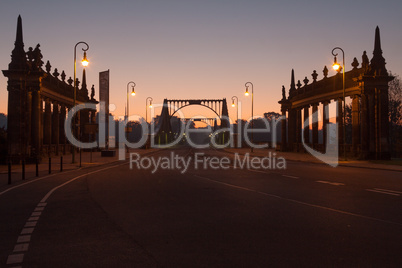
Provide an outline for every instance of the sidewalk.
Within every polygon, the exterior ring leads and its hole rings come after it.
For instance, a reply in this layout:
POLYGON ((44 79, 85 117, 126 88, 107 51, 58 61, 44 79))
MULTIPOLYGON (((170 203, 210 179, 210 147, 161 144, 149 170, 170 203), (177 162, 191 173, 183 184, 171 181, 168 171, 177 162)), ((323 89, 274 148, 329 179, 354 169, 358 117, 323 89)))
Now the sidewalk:
MULTIPOLYGON (((280 157, 284 157, 288 161, 294 161, 314 163, 321 164, 326 164, 308 153, 283 152, 277 151, 274 149, 254 149, 254 152, 252 154, 250 148, 226 148, 225 151, 232 153, 238 153, 243 155, 248 153, 252 156, 256 156, 261 157, 268 156, 269 152, 271 152, 272 158, 274 153, 276 158, 280 157)), ((354 167, 363 168, 380 169, 385 170, 398 171, 402 172, 402 164, 402 160, 398 161, 401 165, 397 165, 391 164, 396 161, 389 161, 381 160, 383 161, 377 160, 366 161, 358 160, 350 160, 346 161, 339 161, 339 166, 354 167)))
MULTIPOLYGON (((62 164, 63 172, 80 168, 80 155, 78 152, 75 156, 75 163, 72 163, 72 154, 60 155, 51 157, 51 174, 55 174, 60 173, 61 163, 61 156, 62 158, 62 164)), ((92 152, 92 162, 91 159, 91 152, 82 152, 81 159, 81 168, 85 168, 93 166, 98 166, 118 161, 118 152, 116 149, 116 156, 112 157, 101 157, 101 152, 92 152)), ((22 182, 22 164, 12 165, 11 170, 11 177, 12 185, 22 182)), ((49 175, 49 157, 44 157, 39 165, 38 164, 39 177, 49 175)), ((7 185, 8 185, 8 165, 0 165, 0 189, 7 185)), ((25 164, 25 181, 30 180, 36 178, 36 164, 25 164)), ((130 149, 130 152, 147 153, 154 151, 159 149, 150 149, 146 150, 140 149, 130 149)), ((128 156, 126 153, 126 160, 128 156)))

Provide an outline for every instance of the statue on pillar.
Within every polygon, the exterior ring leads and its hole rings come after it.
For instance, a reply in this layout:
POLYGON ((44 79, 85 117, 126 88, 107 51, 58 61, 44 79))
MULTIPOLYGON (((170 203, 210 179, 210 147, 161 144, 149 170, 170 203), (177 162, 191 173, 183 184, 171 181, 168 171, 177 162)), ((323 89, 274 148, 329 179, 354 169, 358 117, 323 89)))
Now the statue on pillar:
POLYGON ((95 92, 94 85, 92 85, 91 90, 91 100, 94 100, 95 92))
POLYGON ((37 45, 33 51, 32 56, 33 54, 34 62, 34 67, 38 70, 40 70, 42 66, 45 63, 42 61, 43 55, 41 54, 40 45, 41 44, 37 44, 37 45))
POLYGON ((286 87, 282 86, 282 100, 286 100, 286 97, 285 88, 286 87))

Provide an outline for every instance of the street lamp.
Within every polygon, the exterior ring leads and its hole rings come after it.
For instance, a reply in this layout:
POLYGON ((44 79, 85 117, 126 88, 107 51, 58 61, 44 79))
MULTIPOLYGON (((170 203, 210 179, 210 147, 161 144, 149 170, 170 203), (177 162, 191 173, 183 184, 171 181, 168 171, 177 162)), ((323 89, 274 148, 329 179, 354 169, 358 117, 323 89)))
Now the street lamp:
POLYGON ((236 121, 236 124, 238 124, 238 98, 237 96, 233 96, 232 99, 232 107, 237 107, 237 115, 236 119, 237 117, 236 121), (235 104, 234 100, 235 101, 236 98, 236 104, 235 104))
MULTIPOLYGON (((73 105, 73 109, 75 109, 76 103, 76 94, 77 89, 76 78, 76 49, 79 44, 83 44, 87 47, 81 49, 84 51, 83 60, 81 61, 83 66, 85 67, 88 66, 89 63, 86 56, 86 52, 89 48, 89 46, 86 42, 80 41, 74 47, 74 88, 73 105)), ((73 147, 72 156, 72 163, 75 163, 75 147, 74 149, 73 147)), ((76 136, 76 120, 74 118, 73 130, 73 132, 76 136)), ((74 143, 73 146, 74 147, 74 143)))
POLYGON ((333 69, 337 71, 341 68, 340 64, 337 62, 337 58, 338 53, 334 53, 335 50, 340 50, 342 53, 343 58, 342 59, 343 82, 343 134, 344 160, 346 160, 346 108, 345 89, 345 54, 343 49, 339 47, 335 47, 332 51, 332 55, 334 56, 334 60, 333 69))
POLYGON ((135 91, 134 89, 136 85, 133 81, 129 81, 131 82, 128 82, 127 87, 127 123, 129 120, 129 95, 130 97, 129 90, 129 85, 132 84, 132 88, 131 95, 134 96, 135 96, 135 91))
MULTIPOLYGON (((252 125, 251 140, 253 144, 253 94, 254 96, 253 91, 253 84, 250 82, 246 82, 245 84, 246 90, 245 95, 248 96, 249 96, 249 93, 248 88, 250 84, 251 86, 251 96, 252 100, 251 113, 251 127, 252 125)), ((253 145, 251 145, 251 152, 253 152, 253 145)))
POLYGON ((148 103, 148 99, 150 101, 149 108, 152 108, 152 101, 153 101, 152 97, 147 97, 146 100, 146 124, 147 122, 147 113, 148 103))

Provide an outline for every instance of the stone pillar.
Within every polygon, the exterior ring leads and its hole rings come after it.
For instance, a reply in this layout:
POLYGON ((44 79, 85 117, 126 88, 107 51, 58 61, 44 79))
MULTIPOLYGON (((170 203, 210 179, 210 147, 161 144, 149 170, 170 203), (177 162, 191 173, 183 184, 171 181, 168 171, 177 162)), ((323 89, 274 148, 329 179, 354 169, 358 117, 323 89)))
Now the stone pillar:
POLYGON ((282 107, 282 110, 281 108, 283 118, 281 122, 281 151, 285 151, 287 147, 287 127, 286 112, 286 108, 282 107))
POLYGON ((41 126, 42 128, 41 121, 42 109, 40 93, 38 89, 34 89, 32 92, 32 97, 31 118, 31 143, 33 150, 33 156, 36 158, 40 156, 41 148, 41 126))
POLYGON ((296 147, 296 151, 299 151, 300 146, 301 142, 301 135, 302 127, 301 108, 297 108, 296 111, 296 143, 297 143, 296 147))
POLYGON ((376 157, 376 145, 377 147, 376 140, 376 122, 378 122, 378 120, 376 110, 376 103, 375 96, 373 93, 369 94, 368 95, 368 104, 367 109, 368 113, 369 137, 369 150, 368 155, 369 159, 375 159, 376 157))
POLYGON ((289 150, 295 150, 296 136, 296 121, 297 113, 295 109, 289 109, 288 114, 289 117, 288 122, 288 146, 289 150))
POLYGON ((54 144, 56 148, 56 155, 58 155, 59 149, 58 151, 59 143, 59 106, 57 102, 53 102, 53 106, 52 123, 52 144, 54 144))
POLYGON ((312 138, 313 146, 315 149, 318 145, 318 109, 318 104, 316 103, 315 102, 312 106, 312 118, 314 123, 312 125, 313 129, 312 134, 312 138))
POLYGON ((44 127, 43 131, 44 135, 44 144, 49 145, 51 144, 51 104, 49 99, 46 99, 45 102, 45 106, 44 123, 44 127))
POLYGON ((369 125, 368 104, 368 98, 366 94, 362 94, 361 97, 361 149, 360 158, 365 159, 367 159, 369 155, 369 125))
POLYGON ((64 104, 61 104, 60 106, 59 123, 59 144, 60 144, 64 145, 65 143, 66 138, 65 135, 64 125, 66 117, 66 108, 64 104))
POLYGON ((80 135, 81 141, 87 142, 89 141, 88 134, 85 133, 85 126, 88 122, 89 124, 89 110, 87 109, 85 109, 80 111, 80 117, 81 133, 80 131, 81 137, 80 135))
POLYGON ((344 140, 344 130, 343 113, 343 98, 338 98, 337 100, 336 113, 337 111, 336 119, 338 135, 338 141, 339 151, 340 153, 343 152, 344 148, 343 144, 347 141, 344 140))
POLYGON ((328 108, 329 101, 325 101, 321 104, 323 104, 323 113, 322 111, 323 124, 322 128, 323 134, 323 144, 324 150, 325 152, 326 145, 326 141, 328 133, 327 132, 327 125, 329 122, 329 106, 328 108))
POLYGON ((381 87, 378 87, 378 97, 379 113, 378 117, 379 121, 379 151, 376 158, 383 159, 390 159, 391 157, 389 145, 389 114, 388 116, 389 109, 388 88, 388 84, 386 84, 381 87))
POLYGON ((304 137, 304 141, 306 144, 310 143, 310 134, 309 117, 310 117, 309 112, 309 106, 305 106, 304 109, 304 120, 302 126, 303 124, 304 137), (306 125, 306 121, 307 119, 307 123, 306 125))
POLYGON ((33 144, 31 143, 32 137, 32 132, 31 134, 32 128, 32 92, 30 88, 27 88, 26 95, 25 105, 23 106, 24 110, 24 120, 25 130, 23 134, 24 135, 25 143, 26 146, 31 145, 31 149, 35 151, 33 144))
POLYGON ((354 95, 352 101, 352 148, 354 156, 357 156, 359 152, 360 136, 360 110, 359 97, 358 95, 354 95))
POLYGON ((40 127, 39 131, 40 137, 40 143, 41 153, 43 150, 43 138, 44 132, 43 134, 44 126, 44 113, 43 100, 41 97, 39 103, 40 107, 40 111, 39 115, 40 123, 40 127))

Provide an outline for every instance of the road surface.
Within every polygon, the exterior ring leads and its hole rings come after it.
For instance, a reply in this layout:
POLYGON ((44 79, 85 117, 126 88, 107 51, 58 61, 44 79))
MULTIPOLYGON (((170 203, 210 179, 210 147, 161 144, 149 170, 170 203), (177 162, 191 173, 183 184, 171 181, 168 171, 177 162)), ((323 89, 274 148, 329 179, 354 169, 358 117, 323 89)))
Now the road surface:
POLYGON ((148 168, 132 163, 131 170, 129 161, 114 162, 100 166, 60 173, 27 182, 16 187, 0 189, 0 267, 402 267, 402 172, 346 167, 334 168, 320 164, 286 161, 286 169, 252 169, 234 167, 236 161, 244 161, 244 156, 235 156, 225 151, 179 148, 174 150, 144 151, 131 157, 144 165, 151 163, 148 168), (179 166, 161 166, 153 173, 152 161, 156 161, 171 159, 179 166), (217 163, 207 163, 205 169, 203 161, 215 161, 222 160, 224 168, 213 169, 217 163), (180 161, 189 162, 188 166, 184 173, 180 161))

